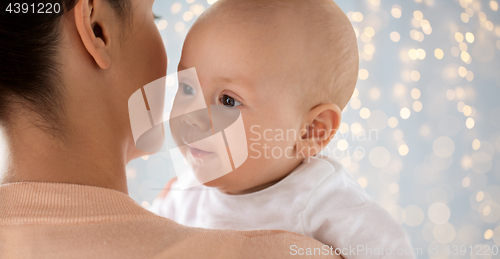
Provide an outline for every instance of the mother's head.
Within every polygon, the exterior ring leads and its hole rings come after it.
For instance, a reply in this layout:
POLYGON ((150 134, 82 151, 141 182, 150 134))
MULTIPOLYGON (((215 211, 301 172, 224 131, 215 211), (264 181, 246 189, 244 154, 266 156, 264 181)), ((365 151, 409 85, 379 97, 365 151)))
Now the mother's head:
MULTIPOLYGON (((23 160, 22 155, 35 147, 49 153, 55 150, 73 152, 83 158, 91 153, 95 156, 106 157, 109 152, 117 152, 125 162, 141 155, 134 145, 128 117, 127 100, 134 91, 166 74, 167 59, 163 43, 155 24, 152 10, 153 0, 53 0, 51 1, 22 1, 28 4, 28 14, 15 13, 16 7, 12 6, 13 13, 4 12, 0 17, 0 98, 0 124, 6 133, 13 159, 23 160), (33 10, 38 12, 41 3, 58 3, 66 13, 55 18, 46 14, 31 14, 32 7, 31 3, 35 3, 33 10), (39 141, 45 138, 45 143, 39 141)), ((11 1, 1 0, 3 12, 11 1)), ((13 163, 12 167, 22 167, 18 162, 13 163)), ((45 155, 41 151, 38 158, 45 155)))

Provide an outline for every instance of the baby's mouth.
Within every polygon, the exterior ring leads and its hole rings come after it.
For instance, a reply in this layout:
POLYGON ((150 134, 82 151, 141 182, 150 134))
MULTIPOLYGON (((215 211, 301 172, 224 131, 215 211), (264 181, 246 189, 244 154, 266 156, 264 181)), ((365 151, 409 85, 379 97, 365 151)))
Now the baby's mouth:
POLYGON ((214 154, 216 154, 215 153, 202 150, 194 147, 190 145, 188 145, 189 147, 189 151, 190 153, 193 157, 194 158, 202 159, 214 154))

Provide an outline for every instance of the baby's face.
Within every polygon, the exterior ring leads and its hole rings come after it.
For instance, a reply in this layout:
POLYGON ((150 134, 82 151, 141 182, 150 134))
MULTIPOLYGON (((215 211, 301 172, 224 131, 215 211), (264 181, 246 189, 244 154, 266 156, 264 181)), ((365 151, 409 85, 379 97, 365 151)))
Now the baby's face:
MULTIPOLYGON (((288 53, 281 41, 272 35, 266 35, 257 28, 241 26, 228 26, 223 31, 209 26, 198 25, 187 35, 179 67, 179 71, 195 67, 199 82, 199 86, 206 105, 223 105, 229 109, 239 109, 244 122, 248 151, 248 159, 239 167, 230 173, 204 184, 221 189, 221 191, 234 194, 255 191, 266 187, 281 179, 294 169, 303 159, 296 154, 295 145, 303 114, 298 108, 297 103, 300 99, 300 93, 291 86, 294 77, 293 62, 293 53, 288 53)), ((196 176, 203 181, 204 175, 213 174, 215 170, 229 170, 223 161, 227 151, 215 145, 211 146, 206 143, 201 145, 190 145, 181 152, 192 165, 196 176)), ((197 119, 192 116, 191 121, 185 121, 185 132, 201 131, 212 132, 210 120, 197 119)), ((196 90, 182 84, 179 91, 185 94, 196 94, 196 90)))

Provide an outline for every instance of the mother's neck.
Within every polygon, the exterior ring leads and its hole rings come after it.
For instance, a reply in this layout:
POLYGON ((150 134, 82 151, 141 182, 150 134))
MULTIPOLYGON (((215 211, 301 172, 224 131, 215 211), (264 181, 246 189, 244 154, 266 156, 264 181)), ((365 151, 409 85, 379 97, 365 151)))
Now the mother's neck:
POLYGON ((12 116, 13 120, 9 122, 9 128, 5 130, 3 135, 7 145, 7 167, 0 184, 29 181, 34 182, 46 182, 67 183, 96 186, 113 189, 128 194, 125 169, 127 162, 127 147, 119 133, 113 131, 113 125, 109 125, 98 118, 91 118, 84 115, 77 119, 78 123, 69 124, 65 129, 65 138, 59 138, 47 132, 50 129, 44 129, 33 124, 31 116, 12 116))

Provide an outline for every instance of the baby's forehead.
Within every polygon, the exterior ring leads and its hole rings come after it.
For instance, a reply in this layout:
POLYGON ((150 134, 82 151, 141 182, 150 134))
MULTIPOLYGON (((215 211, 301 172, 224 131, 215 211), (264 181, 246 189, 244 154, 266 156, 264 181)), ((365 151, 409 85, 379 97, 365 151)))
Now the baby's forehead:
MULTIPOLYGON (((225 56, 235 67, 238 62, 247 65, 244 72, 258 78, 264 75, 275 80, 279 78, 289 84, 288 91, 298 89, 292 92, 305 98, 316 99, 335 93, 333 97, 342 95, 339 106, 343 107, 349 98, 356 81, 358 64, 356 39, 352 26, 346 16, 332 0, 219 0, 201 16, 194 27, 204 27, 196 32, 204 34, 210 32, 204 39, 212 37, 220 38, 217 44, 227 48, 223 50, 229 54, 225 56), (346 90, 338 91, 333 88, 340 84, 344 81, 343 86, 346 90)), ((280 84, 277 88, 282 88, 280 84)))

